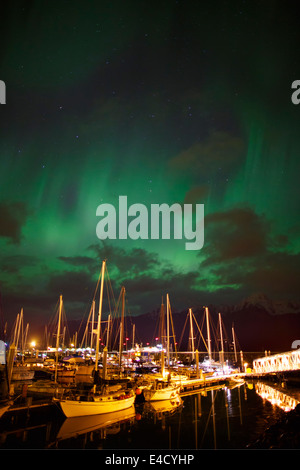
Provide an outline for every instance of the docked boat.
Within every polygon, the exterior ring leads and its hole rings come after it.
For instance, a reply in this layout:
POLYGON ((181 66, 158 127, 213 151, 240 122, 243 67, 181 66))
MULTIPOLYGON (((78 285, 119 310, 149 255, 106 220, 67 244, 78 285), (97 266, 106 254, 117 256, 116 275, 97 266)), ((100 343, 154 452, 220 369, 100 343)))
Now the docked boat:
POLYGON ((67 418, 82 416, 105 414, 120 411, 129 408, 134 404, 135 396, 132 390, 128 391, 119 390, 121 391, 105 394, 97 394, 86 397, 79 397, 79 399, 58 399, 54 398, 54 403, 58 403, 62 411, 67 418))
POLYGON ((76 373, 76 369, 73 367, 69 367, 63 366, 57 368, 57 377, 60 378, 72 377, 74 378, 76 373))
MULTIPOLYGON (((55 398, 52 400, 59 405, 62 411, 67 418, 71 417, 93 415, 115 412, 129 408, 134 404, 135 399, 135 395, 132 389, 128 390, 121 389, 117 391, 111 392, 104 391, 100 393, 97 390, 97 382, 95 382, 92 391, 85 397, 78 393, 77 396, 66 398, 55 398)), ((102 264, 99 309, 97 327, 96 349, 95 362, 95 375, 99 375, 98 363, 99 357, 99 351, 100 331, 104 284, 104 278, 106 266, 106 261, 104 260, 102 264)), ((103 375, 105 378, 105 367, 103 370, 103 375)), ((60 303, 60 310, 62 308, 60 303)))
POLYGON ((31 380, 34 378, 35 372, 35 371, 26 366, 22 365, 17 365, 13 367, 11 375, 11 381, 18 381, 27 380, 31 380))
POLYGON ((26 340, 29 326, 28 323, 24 335, 23 334, 23 309, 22 307, 20 314, 17 315, 13 336, 13 338, 8 349, 7 354, 5 347, 2 351, 3 356, 3 360, 7 365, 7 371, 8 383, 10 384, 11 381, 15 381, 32 380, 36 372, 33 370, 24 363, 24 345, 26 344, 26 340), (18 355, 18 349, 21 354, 22 358, 19 362, 18 355), (20 336, 22 334, 21 347, 19 350, 20 336))
POLYGON ((180 390, 180 385, 175 383, 170 383, 162 381, 155 381, 147 388, 146 386, 143 390, 144 397, 146 401, 170 400, 171 400, 179 396, 180 390))
POLYGON ((73 375, 76 375, 76 377, 84 375, 85 376, 90 376, 92 375, 95 368, 95 364, 94 363, 90 363, 83 358, 81 357, 77 357, 73 356, 73 357, 64 358, 63 361, 65 367, 67 366, 68 369, 73 371, 73 375))
POLYGON ((83 364, 84 365, 79 365, 76 370, 76 377, 81 376, 92 376, 95 368, 95 366, 94 364, 90 365, 86 364, 87 365, 83 364))

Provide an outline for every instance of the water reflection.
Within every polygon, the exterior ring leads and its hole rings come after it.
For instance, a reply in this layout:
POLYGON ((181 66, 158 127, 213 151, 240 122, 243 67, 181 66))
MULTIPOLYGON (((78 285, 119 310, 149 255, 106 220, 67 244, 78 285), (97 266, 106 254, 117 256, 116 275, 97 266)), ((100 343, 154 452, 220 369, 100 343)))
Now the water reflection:
POLYGON ((270 425, 270 420, 276 421, 280 413, 293 409, 300 401, 288 390, 280 390, 262 383, 240 383, 229 386, 203 390, 184 395, 173 400, 137 404, 129 409, 107 415, 92 416, 66 419, 56 407, 40 412, 4 413, 0 420, 0 448, 95 448, 115 449, 122 448, 145 449, 214 449, 243 448, 270 425))
MULTIPOLYGON (((243 424, 242 414, 241 393, 246 402, 246 388, 242 382, 228 387, 223 387, 218 389, 214 388, 210 390, 202 391, 189 397, 190 403, 186 403, 186 407, 190 405, 193 415, 193 421, 194 441, 187 447, 192 447, 196 449, 207 448, 212 448, 216 449, 220 447, 224 447, 224 441, 229 443, 231 439, 231 425, 230 420, 238 415, 240 425, 243 424)), ((184 437, 181 443, 184 446, 184 437)), ((233 424, 236 428, 236 423, 233 424)))
POLYGON ((83 434, 88 434, 94 432, 101 432, 101 439, 106 439, 106 434, 108 429, 114 429, 114 432, 118 432, 122 423, 129 422, 133 424, 136 414, 134 405, 128 409, 101 415, 86 416, 70 418, 66 419, 59 430, 56 438, 56 442, 62 440, 73 438, 83 434))
POLYGON ((288 395, 288 392, 279 390, 264 383, 255 383, 255 389, 258 395, 262 397, 265 400, 269 401, 273 405, 277 406, 286 412, 293 410, 300 402, 300 401, 292 396, 288 395))
POLYGON ((154 418, 159 419, 166 415, 170 415, 179 410, 183 403, 182 399, 179 397, 177 397, 171 400, 162 400, 158 401, 146 402, 143 407, 143 415, 146 414, 150 413, 152 414, 154 418))

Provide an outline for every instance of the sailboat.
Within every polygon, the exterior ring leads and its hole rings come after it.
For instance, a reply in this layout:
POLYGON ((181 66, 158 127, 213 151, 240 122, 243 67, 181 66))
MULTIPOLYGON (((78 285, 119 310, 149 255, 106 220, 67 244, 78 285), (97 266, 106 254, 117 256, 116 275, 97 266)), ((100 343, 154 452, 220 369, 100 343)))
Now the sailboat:
POLYGON ((12 362, 11 366, 9 370, 9 381, 15 381, 30 380, 34 379, 35 371, 23 363, 24 355, 23 356, 22 362, 18 362, 15 360, 16 358, 19 345, 20 335, 21 337, 21 347, 23 351, 25 345, 28 331, 28 323, 25 330, 25 337, 23 330, 23 307, 20 312, 17 316, 12 344, 10 345, 9 352, 11 356, 12 362))
POLYGON ((180 386, 178 383, 174 383, 161 380, 155 380, 149 388, 144 388, 143 392, 146 401, 151 401, 170 400, 174 399, 178 397, 180 392, 180 386))
MULTIPOLYGON (((135 396, 132 389, 127 391, 121 389, 115 392, 97 393, 96 385, 94 385, 93 390, 85 397, 80 395, 68 398, 54 398, 54 402, 58 403, 62 411, 67 418, 79 416, 95 415, 120 411, 129 408, 134 404, 135 396)), ((99 307, 97 328, 96 354, 95 359, 95 371, 98 375, 99 346, 103 296, 104 280, 106 261, 103 259, 101 274, 101 283, 99 307)), ((105 368, 103 371, 105 375, 105 368)))
MULTIPOLYGON (((170 400, 174 399, 179 396, 181 385, 176 381, 171 380, 171 370, 165 370, 164 357, 164 352, 162 349, 161 362, 161 375, 154 376, 154 380, 150 380, 150 385, 145 387, 143 390, 144 397, 146 401, 170 400)), ((169 296, 167 293, 167 313, 166 317, 167 326, 166 349, 167 368, 170 369, 170 307, 169 296)), ((162 304, 162 315, 164 310, 162 304)))
POLYGON ((7 364, 6 355, 6 346, 4 341, 0 339, 0 419, 4 413, 9 409, 13 402, 10 398, 9 389, 9 384, 7 364))

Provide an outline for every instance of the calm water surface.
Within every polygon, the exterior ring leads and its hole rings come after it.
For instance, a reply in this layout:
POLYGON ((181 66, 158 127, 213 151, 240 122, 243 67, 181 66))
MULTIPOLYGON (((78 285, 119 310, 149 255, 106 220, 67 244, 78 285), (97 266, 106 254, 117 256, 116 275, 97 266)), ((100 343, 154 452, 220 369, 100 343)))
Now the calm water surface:
POLYGON ((286 389, 279 392, 273 388, 259 384, 246 383, 232 389, 226 387, 181 397, 181 399, 173 402, 140 403, 128 410, 114 414, 101 416, 65 419, 58 408, 29 413, 23 412, 13 416, 8 414, 2 416, 0 420, 0 449, 7 449, 175 449, 242 449, 255 440, 266 429, 300 401, 300 392, 294 389, 286 389))

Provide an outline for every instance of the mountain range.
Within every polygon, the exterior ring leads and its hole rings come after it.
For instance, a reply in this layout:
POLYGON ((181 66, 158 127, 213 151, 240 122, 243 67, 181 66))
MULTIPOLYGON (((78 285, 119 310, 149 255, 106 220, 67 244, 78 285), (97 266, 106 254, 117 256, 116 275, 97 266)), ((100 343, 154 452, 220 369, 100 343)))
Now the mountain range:
MULTIPOLYGON (((288 301, 273 301, 264 294, 253 294, 238 304, 234 305, 208 305, 212 327, 210 331, 218 333, 218 315, 220 311, 225 335, 230 343, 232 339, 232 328, 234 325, 234 331, 239 348, 244 351, 262 351, 281 352, 291 350, 291 346, 294 340, 300 339, 300 303, 288 301)), ((137 334, 137 339, 145 344, 154 341, 158 334, 160 308, 155 311, 130 318, 135 325, 137 334)), ((173 325, 177 341, 182 340, 184 348, 187 344, 189 333, 189 321, 187 320, 188 310, 179 312, 172 312, 173 325)), ((193 312, 205 340, 207 336, 204 318, 204 308, 194 308, 193 312)))

